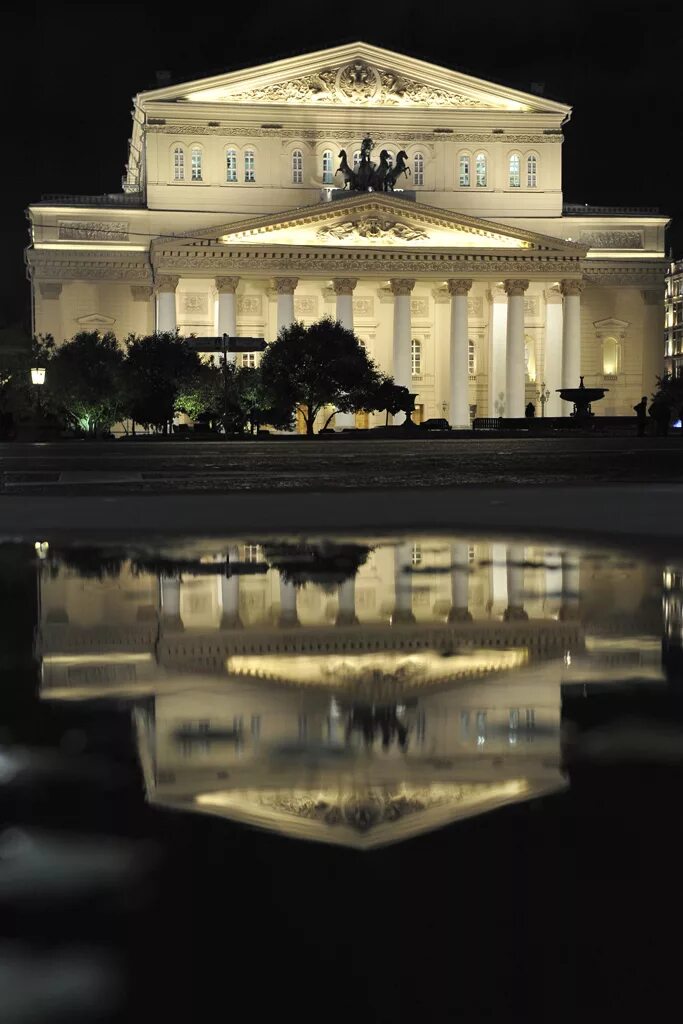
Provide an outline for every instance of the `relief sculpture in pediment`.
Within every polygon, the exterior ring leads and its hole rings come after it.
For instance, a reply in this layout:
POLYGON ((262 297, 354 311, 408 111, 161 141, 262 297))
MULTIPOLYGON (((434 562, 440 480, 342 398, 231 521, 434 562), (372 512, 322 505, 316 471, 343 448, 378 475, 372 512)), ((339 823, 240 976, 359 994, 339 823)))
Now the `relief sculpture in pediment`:
POLYGON ((428 234, 420 229, 414 228, 404 223, 385 220, 378 217, 367 217, 357 221, 348 221, 332 226, 323 226, 317 232, 317 237, 322 240, 333 239, 347 241, 375 241, 390 242, 424 240, 428 238, 428 234))

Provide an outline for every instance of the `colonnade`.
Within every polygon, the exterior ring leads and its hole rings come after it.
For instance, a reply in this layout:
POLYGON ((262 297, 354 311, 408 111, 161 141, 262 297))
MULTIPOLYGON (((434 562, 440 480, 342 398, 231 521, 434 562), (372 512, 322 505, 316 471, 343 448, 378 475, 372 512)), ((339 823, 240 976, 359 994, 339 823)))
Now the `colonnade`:
MULTIPOLYGON (((518 544, 494 544, 491 551, 490 582, 491 601, 500 607, 503 621, 527 620, 525 582, 525 546, 518 544)), ((401 543, 395 546, 393 554, 393 607, 387 621, 392 625, 410 624, 416 621, 413 609, 414 580, 412 543, 401 543)), ((469 559, 469 545, 463 541, 450 544, 450 608, 445 617, 451 623, 472 621, 470 590, 471 569, 469 559)), ((565 552, 552 567, 552 579, 545 584, 560 604, 559 615, 562 620, 578 619, 580 600, 580 569, 578 555, 565 552)), ((219 576, 220 628, 229 629, 240 628, 240 574, 219 576)), ((181 606, 181 582, 179 578, 160 577, 160 603, 162 620, 167 629, 182 629, 181 606)), ((276 623, 283 627, 299 626, 296 586, 280 573, 276 623)), ((336 624, 341 627, 359 624, 356 605, 356 577, 351 577, 338 585, 336 624)), ((236 547, 229 552, 229 562, 239 561, 236 547)))
MULTIPOLYGON (((504 279, 502 290, 492 293, 490 328, 489 416, 524 417, 526 371, 524 321, 525 317, 525 294, 531 282, 527 279, 504 279)), ((551 395, 547 411, 551 415, 560 413, 559 400, 555 395, 555 388, 578 386, 581 355, 580 297, 583 285, 577 278, 560 281, 559 290, 546 291, 546 354, 545 381, 551 395)), ((474 279, 456 278, 447 281, 450 299, 449 370, 449 421, 453 428, 470 428, 469 391, 469 345, 468 298, 474 279)), ((397 384, 411 389, 411 343, 412 339, 411 296, 416 282, 415 278, 393 278, 389 283, 393 299, 392 367, 382 367, 392 374, 397 384)), ((156 284, 156 330, 173 332, 177 326, 175 293, 179 282, 178 276, 160 275, 156 284)), ((236 335, 236 294, 240 278, 231 276, 215 278, 218 301, 218 334, 236 335)), ((276 324, 278 332, 295 320, 294 298, 299 279, 281 276, 273 281, 277 304, 276 324)), ((353 294, 359 280, 351 278, 332 279, 336 305, 335 317, 348 329, 354 330, 353 294)), ((336 427, 353 426, 353 414, 337 414, 336 427)))

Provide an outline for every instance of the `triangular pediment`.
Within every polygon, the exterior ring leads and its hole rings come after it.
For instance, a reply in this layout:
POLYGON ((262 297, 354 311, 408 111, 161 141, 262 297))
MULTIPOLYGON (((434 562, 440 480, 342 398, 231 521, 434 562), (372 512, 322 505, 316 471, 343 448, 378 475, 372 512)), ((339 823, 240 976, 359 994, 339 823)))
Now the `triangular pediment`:
POLYGON ((526 230, 398 198, 395 194, 373 193, 352 193, 349 197, 283 212, 187 233, 189 245, 205 245, 202 238, 224 245, 241 245, 313 247, 393 248, 414 249, 515 250, 519 252, 566 253, 574 257, 586 254, 586 246, 526 230))
POLYGON ((238 71, 142 93, 141 100, 240 105, 277 105, 451 109, 540 112, 566 115, 571 111, 567 105, 496 84, 362 42, 358 42, 238 71))
POLYGON ((76 318, 76 322, 82 326, 88 326, 98 328, 107 327, 111 327, 116 323, 116 318, 108 315, 97 313, 92 313, 76 318))

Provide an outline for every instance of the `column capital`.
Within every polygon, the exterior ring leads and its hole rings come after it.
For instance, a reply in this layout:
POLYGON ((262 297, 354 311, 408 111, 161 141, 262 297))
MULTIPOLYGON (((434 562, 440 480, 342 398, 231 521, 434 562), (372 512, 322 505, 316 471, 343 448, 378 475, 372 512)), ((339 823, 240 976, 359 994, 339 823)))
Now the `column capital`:
POLYGON ((394 296, 409 296, 413 291, 415 284, 415 279, 406 278, 390 279, 390 289, 394 296))
POLYGON ((664 284, 657 288, 651 288, 640 290, 644 305, 661 305, 663 309, 665 293, 664 284))
POLYGON ((238 286, 240 279, 239 277, 225 276, 215 277, 215 288, 219 294, 234 294, 238 286))
POLYGON ((509 279, 504 281, 504 289, 508 297, 513 296, 523 296, 529 286, 529 281, 521 279, 509 279))
POLYGON ((472 279, 448 279, 447 284, 448 290, 451 296, 467 296, 471 288, 473 283, 472 279))
POLYGON ((160 275, 155 279, 154 289, 157 294, 162 293, 175 293, 175 292, 180 280, 179 276, 171 275, 160 275))
POLYGON ((147 285, 131 285, 130 288, 133 301, 138 302, 148 301, 152 298, 153 291, 152 287, 147 285))
POLYGON ((560 282, 560 291, 563 296, 579 296, 583 290, 584 286, 583 282, 581 280, 573 279, 565 279, 560 282))
POLYGON ((274 278, 274 288, 277 295, 293 295, 298 284, 298 278, 284 277, 283 278, 274 278))
POLYGON ((562 302, 562 294, 559 285, 554 285, 544 289, 544 295, 546 303, 551 304, 556 304, 562 302))
POLYGON ((58 282, 39 282, 38 287, 42 299, 57 299, 60 297, 62 290, 62 283, 58 282))
POLYGON ((343 278, 338 278, 332 280, 332 285, 335 295, 352 295, 357 283, 357 279, 343 278))

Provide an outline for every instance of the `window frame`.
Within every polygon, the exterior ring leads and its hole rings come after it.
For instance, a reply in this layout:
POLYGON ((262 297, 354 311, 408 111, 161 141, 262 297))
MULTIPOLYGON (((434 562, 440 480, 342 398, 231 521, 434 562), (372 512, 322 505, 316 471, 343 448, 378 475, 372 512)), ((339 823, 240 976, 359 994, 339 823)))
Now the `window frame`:
POLYGON ((190 181, 193 183, 201 183, 204 181, 203 172, 203 158, 204 154, 203 147, 197 143, 192 143, 190 150, 190 181), (195 168, 195 159, 198 158, 197 163, 195 168), (198 173, 195 172, 197 168, 198 173))
POLYGON ((526 188, 530 190, 535 190, 538 186, 538 175, 539 159, 537 153, 527 153, 525 159, 525 165, 526 173, 525 177, 526 183, 526 188), (532 160, 533 162, 533 170, 532 167, 532 160))
POLYGON ((330 185, 334 184, 334 153, 332 149, 324 149, 321 154, 322 174, 322 181, 323 185, 330 185), (329 170, 326 170, 326 159, 329 155, 329 170))
POLYGON ((460 153, 458 161, 458 188, 470 188, 472 183, 472 157, 470 153, 460 153), (463 165, 466 161, 466 173, 463 173, 463 165), (467 181, 463 181, 466 176, 467 181))
POLYGON ((518 152, 512 152, 508 154, 507 165, 507 175, 508 189, 512 189, 516 190, 521 189, 521 181, 522 169, 521 154, 518 152), (516 172, 513 168, 513 162, 516 162, 516 172))
POLYGON ((475 154, 475 188, 488 188, 488 156, 486 152, 482 151, 475 154), (480 161, 483 162, 483 173, 480 172, 480 161))
POLYGON ((231 145, 225 147, 224 153, 225 177, 225 183, 230 184, 238 183, 238 151, 237 147, 231 145), (234 166, 230 168, 230 156, 234 156, 234 166), (232 170, 234 176, 231 176, 231 170, 232 170))
POLYGON ((186 168, 186 159, 185 146, 180 143, 175 143, 171 149, 171 162, 172 180, 175 182, 185 182, 186 178, 185 174, 186 168), (179 177, 177 173, 179 163, 182 173, 179 177), (176 158, 180 155, 180 161, 176 158))
POLYGON ((303 151, 298 148, 291 151, 291 184, 303 184, 303 151))
POLYGON ((244 182, 247 183, 256 183, 255 165, 256 151, 253 147, 246 147, 243 152, 243 160, 244 182))
POLYGON ((425 159, 423 151, 416 151, 413 157, 413 184, 417 186, 424 186, 425 159))
POLYGON ((411 378, 420 378, 423 374, 423 363, 422 340, 418 338, 411 338, 411 378))

